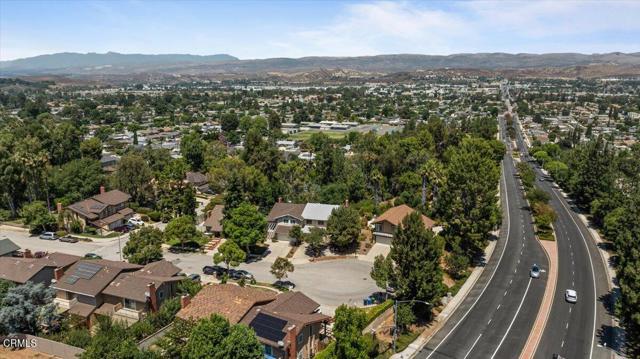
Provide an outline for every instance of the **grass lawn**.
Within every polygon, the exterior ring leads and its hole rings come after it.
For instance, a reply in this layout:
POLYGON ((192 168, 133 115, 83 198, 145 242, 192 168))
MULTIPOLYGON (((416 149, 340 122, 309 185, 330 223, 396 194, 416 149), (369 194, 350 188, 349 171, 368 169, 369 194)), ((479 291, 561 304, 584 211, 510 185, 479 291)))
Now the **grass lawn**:
POLYGON ((291 134, 290 137, 293 140, 302 140, 300 141, 308 140, 311 136, 312 134, 317 133, 323 133, 329 137, 333 139, 340 139, 344 137, 349 131, 326 131, 308 130, 310 131, 306 131, 295 133, 296 134, 291 134))

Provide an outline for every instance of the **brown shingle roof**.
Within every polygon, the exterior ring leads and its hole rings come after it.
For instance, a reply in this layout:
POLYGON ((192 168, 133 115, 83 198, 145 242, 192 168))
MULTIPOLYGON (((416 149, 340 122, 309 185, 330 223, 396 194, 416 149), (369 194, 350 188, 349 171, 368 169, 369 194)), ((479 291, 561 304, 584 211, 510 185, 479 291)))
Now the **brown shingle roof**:
POLYGON ((299 204, 280 202, 276 202, 272 208, 267 217, 267 221, 271 222, 276 220, 278 218, 288 215, 296 218, 303 221, 302 213, 305 207, 305 204, 299 204))
POLYGON ((0 278, 3 279, 18 283, 25 283, 46 267, 55 267, 54 264, 42 258, 22 258, 0 257, 0 278))
POLYGON ((119 190, 112 190, 104 193, 93 196, 92 198, 99 202, 109 205, 117 205, 127 201, 132 197, 130 195, 119 190))
POLYGON ((190 304, 177 313, 177 317, 184 319, 196 319, 207 318, 216 313, 221 315, 228 319, 230 323, 235 324, 239 322, 255 305, 263 304, 274 300, 276 296, 274 292, 247 287, 242 287, 231 284, 212 285, 204 286, 200 292, 192 299, 190 304))
POLYGON ((160 260, 155 262, 149 263, 140 270, 136 272, 135 271, 136 275, 155 276, 162 277, 169 277, 177 275, 181 270, 181 269, 170 262, 165 260, 160 260))
POLYGON ((112 261, 106 260, 80 260, 70 267, 59 281, 52 285, 53 288, 95 297, 114 279, 121 273, 125 271, 132 271, 142 268, 142 266, 125 262, 112 261), (86 279, 79 277, 73 284, 69 278, 76 275, 78 269, 81 263, 89 263, 97 265, 101 267, 90 279, 86 279))
POLYGON ((164 282, 178 281, 183 280, 183 277, 161 277, 140 275, 139 272, 133 272, 121 273, 101 292, 104 294, 111 295, 116 297, 132 299, 141 302, 146 302, 146 293, 148 289, 148 284, 153 283, 158 289, 164 282))
POLYGON ((93 199, 94 198, 90 198, 75 203, 70 205, 68 208, 75 212, 76 212, 90 219, 98 218, 99 214, 107 207, 106 205, 93 199))
POLYGON ((223 211, 224 209, 224 205, 215 205, 205 220, 203 224, 207 227, 211 227, 211 230, 215 232, 222 232, 222 225, 221 223, 224 217, 223 211))
POLYGON ((204 184, 208 182, 207 176, 199 172, 187 172, 186 175, 186 181, 191 184, 198 185, 198 186, 204 184))
MULTIPOLYGON (((389 209, 372 222, 375 223, 380 223, 386 221, 390 223, 395 226, 398 226, 403 221, 405 217, 416 211, 408 206, 404 204, 402 205, 396 206, 389 209)), ((435 223, 431 218, 421 215, 422 220, 427 228, 432 228, 435 223)))

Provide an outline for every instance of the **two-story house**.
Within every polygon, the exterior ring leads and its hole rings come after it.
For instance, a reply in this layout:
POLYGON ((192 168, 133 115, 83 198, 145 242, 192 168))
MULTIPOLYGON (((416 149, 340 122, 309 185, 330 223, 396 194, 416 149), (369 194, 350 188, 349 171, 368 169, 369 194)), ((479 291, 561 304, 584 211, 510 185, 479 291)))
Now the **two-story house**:
POLYGON ((122 226, 133 216, 134 212, 128 205, 131 196, 121 191, 117 190, 105 191, 105 188, 101 185, 99 194, 87 199, 69 205, 68 208, 74 215, 74 217, 82 222, 83 226, 90 225, 102 230, 110 231, 122 226))
POLYGON ((208 318, 213 314, 223 315, 231 324, 242 323, 255 330, 258 340, 263 344, 265 359, 311 359, 321 348, 321 342, 326 332, 326 324, 332 321, 330 317, 319 312, 319 304, 300 292, 289 292, 277 294, 273 292, 249 287, 241 287, 231 284, 207 285, 193 298, 183 298, 182 302, 183 308, 177 313, 177 317, 183 320, 208 318))
MULTIPOLYGON (((391 244, 395 233, 398 226, 401 225, 404 218, 415 211, 414 209, 404 204, 390 208, 374 220, 371 222, 374 226, 373 233, 373 238, 376 243, 387 244, 391 244)), ((436 223, 427 216, 421 215, 422 221, 427 229, 432 229, 436 223)))
POLYGON ((327 222, 333 210, 340 206, 334 205, 318 203, 297 204, 278 201, 272 208, 267 217, 268 227, 268 238, 272 238, 276 235, 278 239, 288 240, 292 240, 288 234, 292 227, 297 225, 303 228, 303 231, 308 231, 311 227, 326 228, 327 222))
POLYGON ((81 260, 69 268, 63 275, 56 279, 50 286, 56 290, 56 297, 54 301, 62 311, 79 316, 85 319, 89 327, 93 324, 95 315, 104 315, 131 324, 141 319, 149 312, 157 311, 163 301, 174 296, 177 289, 177 283, 184 278, 177 275, 181 269, 164 260, 151 263, 144 266, 123 262, 104 260, 81 260))

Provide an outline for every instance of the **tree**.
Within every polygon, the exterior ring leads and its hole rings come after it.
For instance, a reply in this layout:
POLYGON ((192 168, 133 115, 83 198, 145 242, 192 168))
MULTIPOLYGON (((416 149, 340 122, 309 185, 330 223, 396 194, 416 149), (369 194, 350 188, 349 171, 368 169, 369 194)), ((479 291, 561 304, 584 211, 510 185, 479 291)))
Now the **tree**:
POLYGON ((548 203, 550 199, 550 195, 539 187, 536 186, 527 191, 526 197, 529 202, 533 205, 534 204, 541 203, 546 204, 548 203))
POLYGON ((369 358, 369 342, 362 333, 367 323, 366 316, 362 310, 354 307, 349 307, 343 304, 336 309, 334 320, 333 333, 336 341, 333 352, 334 358, 365 359, 369 358))
POLYGON ((83 158, 85 158, 97 160, 101 159, 102 155, 102 150, 103 146, 101 141, 98 137, 93 137, 80 143, 80 151, 83 158))
POLYGON ((416 317, 413 311, 412 305, 408 303, 402 303, 397 306, 397 310, 396 317, 397 315, 396 324, 398 327, 399 331, 403 332, 406 331, 411 324, 415 323, 416 317))
POLYGON ((125 259, 126 259, 131 263, 143 265, 156 261, 161 260, 163 257, 161 245, 163 242, 163 233, 159 229, 152 227, 143 227, 138 231, 131 233, 128 241, 122 251, 125 259))
POLYGON ((21 211, 21 215, 25 224, 29 225, 30 231, 32 233, 40 233, 49 230, 55 230, 57 221, 55 216, 51 214, 47 208, 45 203, 41 201, 36 201, 29 204, 24 205, 21 211))
POLYGON ((262 359, 264 356, 263 347, 259 342, 254 331, 242 324, 230 325, 228 321, 220 315, 214 314, 210 319, 200 320, 192 330, 188 340, 181 353, 181 357, 187 359, 262 359))
POLYGON ((287 258, 283 257, 278 257, 271 266, 270 273, 274 275, 278 280, 280 280, 287 277, 287 272, 294 272, 294 266, 287 258))
POLYGON ((443 250, 443 244, 441 238, 425 227, 419 212, 414 212, 404 218, 402 225, 397 228, 392 241, 390 256, 394 263, 393 280, 398 297, 404 299, 413 299, 425 301, 434 304, 438 301, 444 290, 442 282, 442 270, 440 266, 440 260, 443 250))
POLYGON ((308 245, 307 249, 312 256, 316 257, 322 254, 323 249, 325 245, 325 239, 324 241, 325 232, 322 228, 312 227, 309 232, 303 236, 303 239, 308 245))
POLYGON ((120 190, 131 195, 132 199, 139 203, 145 203, 151 196, 151 181, 153 177, 151 170, 143 157, 137 154, 129 154, 122 157, 118 164, 116 172, 111 176, 112 187, 120 190))
POLYGON ((351 207, 342 206, 333 210, 327 222, 327 229, 326 231, 330 239, 330 244, 335 247, 342 250, 354 247, 358 242, 361 230, 359 213, 355 208, 351 207))
POLYGON ((157 346, 164 352, 164 357, 169 358, 180 358, 182 352, 188 341, 190 335, 195 325, 194 321, 176 318, 173 323, 173 324, 163 337, 157 342, 157 346))
POLYGON ((295 225, 290 229, 289 233, 289 237, 293 238, 297 244, 301 242, 303 238, 303 234, 302 229, 299 225, 295 225))
POLYGON ((205 143, 202 139, 201 135, 197 131, 193 131, 188 134, 182 137, 180 145, 180 150, 182 155, 190 165, 192 170, 197 171, 201 169, 204 163, 205 147, 205 143))
POLYGON ((156 208, 161 211, 166 217, 185 216, 195 216, 195 211, 197 203, 194 188, 181 180, 174 180, 163 178, 158 181, 156 193, 156 208))
POLYGON ((56 310, 56 305, 52 302, 55 295, 54 290, 46 287, 41 283, 35 284, 31 281, 19 286, 9 288, 4 296, 0 310, 0 328, 5 329, 9 333, 24 333, 35 334, 39 332, 42 328, 46 328, 54 330, 59 323, 59 316, 56 310))
POLYGON ((375 281, 377 286, 382 289, 386 291, 389 286, 393 273, 393 263, 390 256, 385 257, 385 256, 381 254, 375 257, 373 267, 370 273, 371 278, 375 281))
POLYGON ((233 241, 227 240, 220 246, 215 254, 214 253, 213 260, 214 264, 225 263, 227 270, 231 267, 237 267, 240 263, 245 261, 246 257, 246 253, 233 241))
POLYGON ((110 316, 98 316, 98 320, 97 331, 91 340, 90 344, 86 347, 84 352, 80 356, 81 359, 103 359, 107 358, 138 359, 149 358, 154 357, 148 352, 143 352, 138 348, 134 339, 128 335, 126 326, 120 322, 113 322, 110 316))
POLYGON ((233 241, 241 247, 245 248, 247 254, 250 254, 250 246, 260 243, 265 240, 267 223, 265 216, 253 205, 245 202, 229 212, 228 217, 223 220, 223 229, 225 237, 229 240, 233 241))
POLYGON ((164 238, 165 242, 179 242, 183 246, 187 243, 196 243, 199 245, 203 243, 204 237, 203 233, 197 230, 193 217, 187 216, 180 216, 169 221, 164 232, 164 238))
POLYGON ((81 158, 83 159, 73 160, 54 170, 53 168, 50 182, 54 190, 55 196, 62 200, 63 204, 67 205, 93 195, 97 193, 100 186, 104 184, 105 178, 99 161, 91 158, 81 158))

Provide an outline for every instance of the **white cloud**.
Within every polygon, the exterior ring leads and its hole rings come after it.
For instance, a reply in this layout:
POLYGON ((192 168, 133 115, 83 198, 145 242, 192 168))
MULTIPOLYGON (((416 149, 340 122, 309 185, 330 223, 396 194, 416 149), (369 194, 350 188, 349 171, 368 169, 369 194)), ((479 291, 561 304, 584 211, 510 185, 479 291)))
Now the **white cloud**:
MULTIPOLYGON (((465 52, 548 52, 558 48, 554 42, 564 43, 560 51, 611 51, 612 46, 601 38, 594 40, 592 36, 618 32, 637 33, 640 38, 640 1, 527 1, 475 1, 447 3, 447 7, 434 8, 435 3, 385 2, 349 4, 327 24, 316 28, 299 30, 271 42, 275 52, 282 56, 298 57, 312 55, 348 56, 399 53, 447 54, 465 52)), ((611 44, 622 45, 617 51, 638 51, 638 40, 627 43, 615 37, 610 39, 611 44)))

